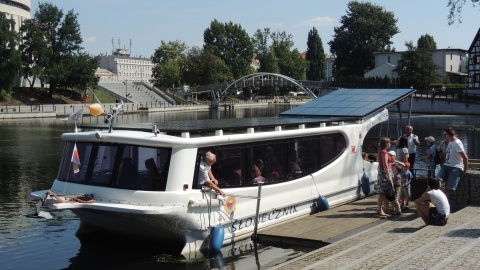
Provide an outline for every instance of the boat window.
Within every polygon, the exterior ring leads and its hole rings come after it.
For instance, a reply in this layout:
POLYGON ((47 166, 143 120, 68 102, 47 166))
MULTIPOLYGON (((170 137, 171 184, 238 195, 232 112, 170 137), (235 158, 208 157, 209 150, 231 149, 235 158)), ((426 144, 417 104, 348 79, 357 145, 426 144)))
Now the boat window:
POLYGON ((213 147, 215 148, 204 149, 200 151, 199 158, 203 158, 203 154, 210 151, 216 155, 216 161, 213 165, 211 169, 214 176, 219 182, 219 187, 238 187, 243 185, 243 175, 244 167, 243 163, 244 157, 243 159, 244 153, 243 155, 244 147, 213 147))
POLYGON ((170 156, 170 149, 143 147, 128 145, 67 142, 65 148, 64 155, 59 172, 58 179, 62 181, 127 189, 164 191, 166 186, 170 156))
POLYGON ((287 173, 286 150, 287 145, 285 141, 278 142, 267 144, 257 144, 249 147, 248 151, 250 178, 247 182, 247 185, 254 185, 260 180, 267 184, 282 182, 288 179, 287 173))
MULTIPOLYGON (((212 167, 212 173, 219 182, 219 188, 230 187, 251 186, 256 185, 258 181, 262 181, 267 185, 298 179, 305 176, 318 171, 332 162, 346 150, 346 142, 344 136, 339 133, 316 136, 302 137, 283 140, 275 140, 258 143, 242 144, 220 146, 204 148, 200 148, 197 160, 197 167, 195 175, 195 180, 198 174, 198 165, 205 152, 212 151, 216 156, 216 162, 212 167)), ((194 187, 199 188, 197 181, 194 181, 194 187)))

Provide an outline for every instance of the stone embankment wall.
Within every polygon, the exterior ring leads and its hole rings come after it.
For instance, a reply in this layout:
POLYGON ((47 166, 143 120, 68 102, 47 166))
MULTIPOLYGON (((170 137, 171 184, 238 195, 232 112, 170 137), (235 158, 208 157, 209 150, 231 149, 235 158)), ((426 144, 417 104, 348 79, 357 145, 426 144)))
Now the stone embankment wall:
POLYGON ((468 170, 467 172, 460 182, 458 187, 456 191, 451 193, 450 200, 451 206, 453 210, 461 208, 468 205, 480 205, 480 171, 476 170, 468 170))
MULTIPOLYGON (((458 186, 456 191, 450 193, 450 205, 453 211, 458 210, 468 205, 480 205, 480 170, 468 170, 467 172, 460 182, 458 186)), ((412 179, 411 190, 411 200, 413 201, 420 197, 427 189, 427 177, 419 177, 413 180, 412 179)))

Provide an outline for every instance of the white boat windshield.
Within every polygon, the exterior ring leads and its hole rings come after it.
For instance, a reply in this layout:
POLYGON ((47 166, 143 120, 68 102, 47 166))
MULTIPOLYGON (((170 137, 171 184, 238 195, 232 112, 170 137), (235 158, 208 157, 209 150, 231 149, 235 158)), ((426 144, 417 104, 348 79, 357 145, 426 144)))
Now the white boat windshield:
MULTIPOLYGON (((274 184, 294 180, 318 171, 329 164, 344 152, 346 148, 346 141, 344 135, 339 133, 309 136, 259 142, 251 143, 220 145, 212 147, 200 148, 197 159, 197 164, 196 179, 198 179, 198 168, 205 153, 209 151, 216 155, 216 160, 211 169, 214 176, 219 182, 219 187, 223 188, 228 187, 239 187, 256 185, 259 180, 267 184, 274 184)), ((197 181, 193 186, 197 188, 201 188, 197 181)))
POLYGON ((164 191, 166 186, 171 150, 167 148, 155 148, 130 145, 97 143, 71 142, 67 142, 64 151, 61 168, 60 168, 57 179, 63 181, 90 185, 139 190, 145 190, 164 191))

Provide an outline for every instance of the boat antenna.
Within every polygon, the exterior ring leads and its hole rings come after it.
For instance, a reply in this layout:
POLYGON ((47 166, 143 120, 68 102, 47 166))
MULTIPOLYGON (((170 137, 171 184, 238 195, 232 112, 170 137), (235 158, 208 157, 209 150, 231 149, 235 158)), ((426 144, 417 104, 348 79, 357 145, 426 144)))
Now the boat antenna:
POLYGON ((113 132, 112 131, 112 128, 115 117, 119 114, 121 114, 124 112, 123 107, 123 102, 122 100, 120 104, 115 104, 117 105, 112 108, 112 113, 108 114, 107 115, 104 121, 105 123, 109 125, 109 133, 113 132))
POLYGON ((62 120, 66 120, 68 122, 73 122, 75 126, 74 131, 76 133, 78 132, 77 123, 77 121, 81 119, 83 114, 83 108, 80 109, 68 116, 68 118, 62 120))

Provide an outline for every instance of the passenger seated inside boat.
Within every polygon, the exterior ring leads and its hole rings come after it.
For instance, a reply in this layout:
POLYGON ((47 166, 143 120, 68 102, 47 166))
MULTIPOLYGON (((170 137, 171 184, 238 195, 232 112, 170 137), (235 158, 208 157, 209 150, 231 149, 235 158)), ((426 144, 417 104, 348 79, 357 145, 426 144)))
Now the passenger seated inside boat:
POLYGON ((302 171, 300 167, 297 163, 293 161, 289 161, 289 173, 291 178, 296 178, 297 176, 302 174, 302 171))
POLYGON ((136 181, 137 183, 137 178, 138 170, 132 158, 123 158, 120 167, 118 181, 117 185, 119 186, 117 187, 130 188, 134 188, 136 181))
POLYGON ((265 169, 263 171, 266 178, 270 183, 281 181, 285 176, 284 169, 278 160, 277 155, 282 156, 283 156, 283 153, 277 152, 275 151, 273 147, 267 147, 265 151, 265 157, 264 167, 265 169))
POLYGON ((265 178, 261 175, 261 171, 259 167, 255 164, 252 164, 249 169, 249 172, 252 179, 252 183, 255 184, 256 184, 259 182, 265 182, 265 178))
POLYGON ((153 158, 148 158, 150 159, 145 160, 145 167, 148 171, 147 172, 147 179, 151 184, 152 190, 156 190, 156 191, 164 189, 164 184, 160 176, 160 174, 153 158))
POLYGON ((97 201, 89 194, 78 196, 74 196, 67 199, 63 199, 55 194, 55 193, 49 190, 47 193, 50 196, 54 197, 55 199, 56 200, 61 203, 77 203, 75 202, 82 203, 93 203, 97 201))

